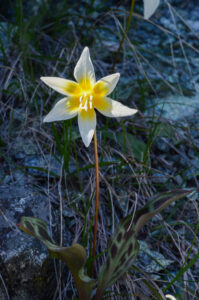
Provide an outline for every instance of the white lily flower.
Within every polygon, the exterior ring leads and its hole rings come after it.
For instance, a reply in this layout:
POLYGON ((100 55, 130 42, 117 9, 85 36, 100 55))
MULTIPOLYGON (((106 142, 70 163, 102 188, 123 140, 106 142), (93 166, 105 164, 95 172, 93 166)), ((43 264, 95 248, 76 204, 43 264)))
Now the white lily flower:
POLYGON ((95 108, 104 115, 110 117, 120 117, 129 116, 135 114, 138 110, 127 107, 118 102, 107 97, 114 89, 119 79, 120 74, 116 73, 105 77, 96 82, 94 68, 90 56, 88 47, 85 47, 80 57, 74 70, 74 76, 77 82, 56 77, 41 77, 41 80, 50 87, 62 94, 66 96, 66 97, 59 101, 43 120, 45 122, 50 122, 71 119, 77 115, 79 128, 82 139, 86 147, 89 146, 93 137, 96 126, 96 117, 95 108))
POLYGON ((160 0, 144 0, 144 18, 147 19, 148 19, 153 15, 160 3, 160 0))

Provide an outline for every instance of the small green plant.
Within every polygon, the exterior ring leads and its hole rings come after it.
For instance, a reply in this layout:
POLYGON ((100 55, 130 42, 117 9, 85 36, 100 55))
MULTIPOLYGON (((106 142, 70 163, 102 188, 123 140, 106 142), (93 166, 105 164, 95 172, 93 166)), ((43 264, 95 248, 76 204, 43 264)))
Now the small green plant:
MULTIPOLYGON (((93 245, 93 260, 95 256, 97 233, 97 226, 99 203, 99 175, 98 152, 97 145, 96 122, 96 114, 94 109, 96 109, 105 116, 112 117, 119 117, 130 116, 136 113, 137 110, 125 106, 119 102, 107 97, 114 89, 119 79, 120 74, 116 73, 105 77, 96 82, 94 68, 90 56, 88 47, 85 47, 80 57, 74 70, 74 76, 77 82, 55 77, 41 77, 41 80, 45 82, 46 84, 62 94, 68 96, 59 101, 44 119, 44 122, 50 122, 70 119, 78 115, 78 123, 80 134, 85 145, 87 148, 89 146, 94 135, 94 149, 95 157, 96 179, 96 191, 95 214, 94 234, 93 245)), ((91 266, 91 276, 93 273, 94 259, 91 266)))
POLYGON ((137 256, 139 249, 139 244, 137 240, 137 235, 144 225, 163 209, 168 206, 171 202, 184 197, 190 193, 190 191, 184 190, 175 190, 160 194, 150 199, 147 205, 135 213, 133 218, 131 214, 122 220, 107 250, 107 258, 97 274, 97 279, 93 279, 94 269, 94 263, 96 256, 97 226, 98 222, 99 196, 99 175, 98 156, 96 126, 96 114, 94 109, 109 117, 117 117, 130 116, 136 113, 136 109, 129 108, 114 100, 107 97, 114 89, 119 79, 119 73, 107 76, 96 82, 94 70, 90 57, 89 50, 86 46, 74 70, 74 76, 77 82, 55 77, 43 77, 41 78, 46 84, 67 97, 60 100, 44 119, 44 122, 49 122, 70 119, 77 115, 80 134, 86 147, 90 145, 91 141, 94 135, 94 146, 96 177, 96 193, 94 227, 92 255, 92 261, 90 270, 90 274, 85 274, 84 267, 87 260, 86 250, 79 244, 74 244, 69 247, 58 246, 49 234, 46 223, 40 219, 29 217, 22 217, 19 228, 25 232, 39 239, 47 248, 51 257, 57 258, 65 262, 73 275, 79 294, 80 300, 87 300, 91 299, 98 300, 102 299, 104 291, 112 285, 131 267, 137 256))
POLYGON ((89 300, 93 294, 93 300, 98 300, 102 299, 104 291, 112 285, 127 271, 131 268, 137 256, 139 249, 139 244, 136 237, 145 224, 149 221, 164 208, 174 201, 182 198, 189 194, 191 191, 183 190, 176 190, 162 193, 150 199, 146 206, 145 206, 135 214, 133 219, 131 214, 125 218, 120 224, 113 237, 110 245, 107 250, 107 255, 106 262, 101 266, 96 280, 88 276, 84 271, 84 267, 86 263, 86 250, 79 244, 74 244, 69 247, 61 247, 57 245, 49 235, 46 223, 41 219, 30 217, 22 217, 19 227, 24 232, 33 236, 40 240, 47 248, 51 257, 59 259, 65 262, 73 275, 79 294, 80 300, 89 300))

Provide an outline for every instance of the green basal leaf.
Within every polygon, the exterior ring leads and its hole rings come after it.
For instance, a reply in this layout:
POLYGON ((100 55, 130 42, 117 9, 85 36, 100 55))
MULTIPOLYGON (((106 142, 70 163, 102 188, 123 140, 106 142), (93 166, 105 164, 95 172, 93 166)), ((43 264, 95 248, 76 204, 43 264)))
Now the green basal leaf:
POLYGON ((156 136, 162 137, 166 137, 172 139, 173 141, 175 134, 175 130, 174 126, 170 125, 172 124, 166 123, 161 122, 155 126, 157 127, 156 128, 154 134, 156 136))
POLYGON ((132 215, 128 216, 121 222, 117 231, 111 242, 107 255, 107 259, 105 263, 101 268, 99 273, 98 286, 95 298, 95 300, 101 299, 104 289, 115 283, 115 281, 121 277, 131 266, 136 258, 139 250, 139 245, 137 241, 136 237, 141 228, 151 219, 163 209, 169 205, 172 202, 188 195, 192 191, 184 190, 176 190, 168 192, 162 193, 156 196, 151 198, 145 207, 136 213, 134 218, 132 221, 132 215))
POLYGON ((155 196, 151 198, 147 204, 140 210, 136 212, 134 220, 135 227, 135 231, 136 235, 137 235, 141 228, 150 220, 157 214, 165 208, 174 201, 178 200, 186 196, 192 192, 191 190, 184 190, 180 189, 182 190, 175 190, 162 193, 155 196))
POLYGON ((35 237, 41 241, 47 248, 49 252, 51 257, 60 259, 66 263, 72 274, 76 283, 77 288, 79 293, 80 300, 89 300, 92 290, 95 281, 84 274, 84 267, 86 260, 86 253, 84 248, 79 244, 74 244, 69 247, 63 247, 57 246, 53 240, 50 236, 48 232, 47 225, 43 220, 37 218, 29 217, 22 217, 19 225, 18 226, 22 231, 35 237))
POLYGON ((139 245, 135 236, 135 229, 133 224, 129 224, 129 218, 125 218, 121 223, 110 245, 109 251, 108 251, 106 263, 102 266, 99 273, 98 284, 98 288, 96 294, 96 300, 101 298, 104 289, 111 285, 128 270, 137 256, 139 248, 139 245))
MULTIPOLYGON (((130 155, 133 151, 133 154, 135 157, 139 162, 143 162, 143 159, 146 148, 146 144, 143 142, 137 139, 136 137, 129 133, 126 133, 125 137, 126 141, 127 148, 130 155)), ((120 143, 122 146, 122 139, 120 139, 120 143)))
POLYGON ((118 132, 113 135, 114 134, 107 133, 107 135, 109 138, 114 140, 119 143, 123 151, 125 150, 124 144, 125 145, 127 146, 127 151, 130 155, 131 154, 133 153, 134 157, 140 162, 144 161, 143 160, 143 158, 146 148, 146 144, 143 142, 139 140, 131 134, 129 133, 118 132))

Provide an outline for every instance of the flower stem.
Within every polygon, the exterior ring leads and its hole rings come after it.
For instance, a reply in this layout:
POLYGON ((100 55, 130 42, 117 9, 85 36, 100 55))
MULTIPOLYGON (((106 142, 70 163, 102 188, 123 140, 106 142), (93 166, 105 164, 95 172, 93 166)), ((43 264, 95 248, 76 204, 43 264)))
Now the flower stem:
POLYGON ((93 247, 92 256, 92 261, 91 265, 90 276, 93 277, 94 269, 94 259, 96 250, 97 232, 98 215, 99 205, 99 172, 98 155, 97 138, 96 130, 95 129, 94 136, 94 144, 95 162, 96 180, 96 191, 95 212, 94 229, 93 247))
POLYGON ((118 57, 122 47, 124 41, 129 29, 131 21, 134 8, 135 2, 135 0, 132 0, 131 3, 131 5, 128 18, 126 27, 124 32, 123 33, 122 40, 121 38, 120 44, 116 53, 113 64, 111 71, 113 73, 115 68, 116 62, 117 64, 118 57))

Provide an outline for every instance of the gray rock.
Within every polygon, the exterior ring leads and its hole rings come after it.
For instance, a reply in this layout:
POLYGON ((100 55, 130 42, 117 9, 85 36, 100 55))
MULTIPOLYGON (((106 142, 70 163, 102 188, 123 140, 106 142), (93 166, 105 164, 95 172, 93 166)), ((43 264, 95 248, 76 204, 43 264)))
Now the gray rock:
POLYGON ((164 142, 165 141, 161 138, 157 138, 155 142, 155 144, 158 149, 159 150, 165 152, 169 152, 170 148, 169 144, 164 142))
POLYGON ((26 181, 26 177, 27 178, 25 174, 19 170, 15 170, 13 175, 16 183, 17 184, 21 186, 24 186, 26 181))
POLYGON ((5 184, 9 184, 11 181, 11 176, 9 175, 5 175, 3 182, 5 184))
POLYGON ((199 126, 197 123, 198 128, 194 129, 191 129, 190 131, 190 135, 194 138, 198 138, 199 136, 199 126))
POLYGON ((195 158, 196 154, 193 150, 194 149, 190 149, 189 148, 188 153, 189 158, 195 158))
POLYGON ((31 140, 20 136, 18 136, 14 143, 13 148, 12 150, 15 157, 15 158, 20 159, 22 159, 29 155, 33 155, 37 153, 37 149, 36 145, 31 142, 31 140))
POLYGON ((199 158, 197 157, 195 157, 195 158, 191 160, 191 164, 190 164, 191 166, 186 170, 185 175, 189 181, 190 180, 193 179, 194 176, 198 176, 199 172, 199 158))
POLYGON ((176 175, 174 179, 176 181, 179 186, 181 186, 183 182, 183 180, 182 175, 181 177, 178 173, 177 177, 176 175))
POLYGON ((142 263, 144 262, 146 272, 151 273, 156 272, 160 272, 158 271, 163 270, 173 263, 173 261, 169 259, 166 259, 162 254, 157 251, 150 250, 150 249, 146 242, 142 241, 139 241, 140 247, 139 256, 138 254, 139 259, 142 263))
POLYGON ((189 163, 188 159, 185 159, 187 158, 179 155, 179 160, 178 160, 181 166, 185 167, 189 166, 189 163))
POLYGON ((169 177, 163 174, 159 173, 153 173, 152 180, 152 182, 160 184, 162 184, 166 183, 169 178, 169 177))
POLYGON ((179 95, 167 96, 169 97, 163 98, 157 98, 153 100, 153 105, 154 103, 156 113, 160 114, 162 114, 160 115, 166 119, 174 121, 184 120, 184 118, 191 117, 196 113, 198 113, 199 106, 199 102, 198 101, 199 96, 197 93, 195 96, 191 97, 186 97, 179 95))
POLYGON ((163 25, 167 28, 173 32, 176 32, 176 27, 169 19, 164 16, 162 16, 160 20, 161 24, 163 25))
POLYGON ((196 31, 196 34, 199 30, 199 21, 197 20, 198 21, 194 20, 195 21, 191 20, 187 20, 187 24, 195 31, 196 31))
MULTIPOLYGON (((50 172, 49 175, 49 177, 53 177, 60 176, 61 168, 61 158, 57 159, 51 155, 46 154, 45 157, 34 155, 36 156, 26 156, 25 159, 25 166, 28 167, 29 167, 28 170, 29 174, 33 175, 38 176, 46 177, 48 175, 48 171, 50 172)), ((69 164, 69 172, 73 172, 76 170, 76 166, 75 161, 70 161, 69 164)))
MULTIPOLYGON (((0 191, 0 256, 1 274, 10 297, 15 300, 34 300, 39 299, 38 295, 41 293, 40 280, 42 266, 48 255, 47 249, 36 239, 24 233, 18 229, 17 224, 22 216, 35 216, 43 219, 48 223, 48 201, 45 197, 35 193, 30 187, 26 186, 26 187, 13 183, 13 184, 1 186, 0 191)), ((1 285, 0 299, 8 299, 6 295, 5 288, 1 285)))

